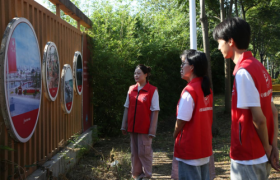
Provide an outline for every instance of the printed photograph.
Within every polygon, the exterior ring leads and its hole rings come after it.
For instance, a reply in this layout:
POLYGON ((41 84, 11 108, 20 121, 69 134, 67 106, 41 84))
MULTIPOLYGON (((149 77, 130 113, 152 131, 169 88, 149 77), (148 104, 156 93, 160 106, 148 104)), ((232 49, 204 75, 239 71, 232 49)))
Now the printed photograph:
MULTIPOLYGON (((40 56, 37 41, 35 36, 32 30, 28 24, 24 23, 19 23, 14 30, 9 42, 8 43, 8 48, 6 64, 6 96, 9 106, 10 113, 11 117, 18 116, 27 113, 36 113, 40 107, 41 81, 41 71, 40 56)), ((31 116, 38 117, 35 114, 31 116)))
POLYGON ((82 82, 83 84, 82 79, 83 70, 82 67, 82 60, 81 55, 78 55, 77 60, 76 76, 77 82, 77 87, 79 92, 81 92, 82 88, 82 82))
POLYGON ((64 84, 65 85, 64 88, 64 95, 66 106, 66 107, 68 111, 72 109, 71 108, 73 100, 73 76, 70 68, 67 68, 66 70, 64 84))
POLYGON ((54 45, 50 45, 47 52, 46 66, 47 70, 47 84, 48 90, 52 98, 56 97, 57 93, 58 93, 59 79, 59 64, 58 53, 56 48, 54 45))

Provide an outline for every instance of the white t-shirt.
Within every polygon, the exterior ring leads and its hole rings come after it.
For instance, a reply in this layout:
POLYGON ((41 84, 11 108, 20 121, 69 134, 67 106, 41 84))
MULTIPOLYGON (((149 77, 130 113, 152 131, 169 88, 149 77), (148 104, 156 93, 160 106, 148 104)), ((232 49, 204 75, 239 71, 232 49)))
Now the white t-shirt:
MULTIPOLYGON (((260 102, 260 96, 258 91, 251 76, 247 70, 242 68, 243 69, 238 70, 235 77, 236 84, 237 98, 237 108, 242 109, 249 109, 249 107, 261 107, 260 102)), ((233 161, 240 164, 247 165, 251 165, 264 163, 268 161, 266 154, 263 154, 265 155, 257 159, 243 161, 231 159, 233 161)), ((271 101, 273 102, 273 97, 271 101)))
MULTIPOLYGON (((190 92, 185 91, 182 96, 179 103, 177 119, 185 121, 190 121, 192 117, 193 112, 195 105, 195 104, 192 97, 189 93, 190 92)), ((175 159, 178 161, 180 161, 186 164, 194 166, 200 166, 208 163, 210 159, 210 156, 208 157, 197 159, 189 160, 178 158, 175 159)))
MULTIPOLYGON (((154 91, 154 93, 152 98, 150 110, 153 111, 158 111, 160 110, 159 103, 159 97, 157 89, 154 91)), ((127 96, 126 101, 124 105, 124 107, 129 108, 129 96, 127 92, 127 96)), ((139 92, 142 88, 143 87, 139 87, 138 85, 138 90, 139 92)))

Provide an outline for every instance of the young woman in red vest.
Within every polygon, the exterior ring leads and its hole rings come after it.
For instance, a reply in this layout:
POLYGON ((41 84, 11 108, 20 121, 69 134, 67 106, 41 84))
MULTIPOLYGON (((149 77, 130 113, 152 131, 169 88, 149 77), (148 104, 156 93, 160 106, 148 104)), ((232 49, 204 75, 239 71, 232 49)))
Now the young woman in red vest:
POLYGON ((132 177, 138 180, 151 178, 152 174, 152 169, 153 151, 151 146, 153 137, 155 137, 157 125, 159 108, 159 98, 157 88, 149 83, 148 79, 150 75, 151 69, 150 67, 141 64, 136 67, 134 74, 134 77, 136 84, 129 87, 129 89, 124 107, 125 107, 122 125, 121 129, 124 136, 129 132, 131 141, 131 150, 132 172, 132 177))
POLYGON ((181 77, 189 83, 183 90, 177 106, 177 118, 173 135, 175 139, 174 155, 179 164, 179 180, 209 180, 209 161, 212 154, 212 121, 213 109, 212 111, 213 95, 210 86, 210 82, 207 76, 208 63, 205 53, 194 50, 185 50, 181 56, 182 63, 181 68, 181 77))

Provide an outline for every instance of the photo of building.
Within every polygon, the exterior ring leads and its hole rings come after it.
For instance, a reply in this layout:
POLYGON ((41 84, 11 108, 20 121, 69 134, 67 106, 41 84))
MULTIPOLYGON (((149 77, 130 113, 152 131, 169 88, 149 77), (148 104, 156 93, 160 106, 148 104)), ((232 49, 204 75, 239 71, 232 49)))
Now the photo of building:
POLYGON ((34 113, 34 110, 38 110, 40 106, 41 90, 41 69, 40 56, 36 37, 35 37, 33 32, 29 25, 25 23, 20 23, 14 30, 9 42, 8 49, 8 55, 6 63, 6 98, 9 105, 10 113, 10 117, 15 117, 30 112, 34 113))

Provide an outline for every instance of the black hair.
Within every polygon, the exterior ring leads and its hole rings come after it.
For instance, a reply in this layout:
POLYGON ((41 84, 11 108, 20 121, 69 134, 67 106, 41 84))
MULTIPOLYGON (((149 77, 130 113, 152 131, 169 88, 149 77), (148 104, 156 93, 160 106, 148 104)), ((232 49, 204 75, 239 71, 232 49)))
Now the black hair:
POLYGON ((232 38, 234 41, 238 49, 247 49, 249 45, 250 41, 251 31, 250 25, 244 20, 240 18, 236 17, 232 18, 229 18, 225 20, 216 26, 213 32, 213 38, 217 41, 220 39, 224 40, 227 42, 232 38))
POLYGON ((210 81, 207 74, 208 72, 208 63, 207 59, 206 54, 200 51, 189 49, 191 50, 184 50, 181 55, 180 58, 188 61, 189 65, 193 65, 194 69, 193 73, 198 77, 203 77, 203 79, 201 83, 201 87, 205 97, 210 94, 211 94, 210 89, 210 81))
POLYGON ((139 69, 137 68, 141 69, 144 74, 147 74, 146 80, 148 81, 148 80, 151 75, 151 67, 143 65, 144 64, 140 64, 136 66, 136 69, 139 69))

